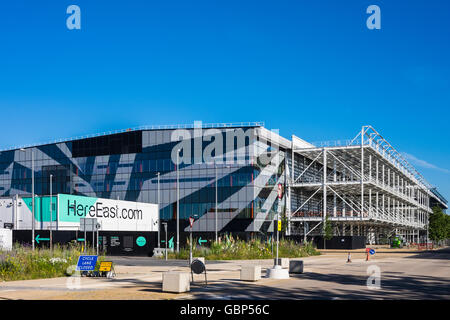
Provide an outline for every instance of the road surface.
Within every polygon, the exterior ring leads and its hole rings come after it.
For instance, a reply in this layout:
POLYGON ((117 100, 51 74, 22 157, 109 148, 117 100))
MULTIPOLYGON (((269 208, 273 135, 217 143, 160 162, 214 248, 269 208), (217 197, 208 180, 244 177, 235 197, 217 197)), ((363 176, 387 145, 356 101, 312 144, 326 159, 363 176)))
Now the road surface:
POLYGON ((352 263, 347 263, 347 251, 323 250, 321 256, 303 258, 304 264, 304 274, 292 275, 289 280, 277 280, 264 278, 256 282, 243 282, 239 280, 241 264, 257 264, 263 267, 263 277, 265 269, 273 265, 272 260, 230 261, 207 261, 208 279, 208 287, 203 286, 204 277, 200 275, 195 276, 190 292, 178 294, 161 292, 162 273, 169 270, 182 271, 189 271, 186 261, 167 261, 141 257, 110 257, 116 266, 117 275, 116 279, 92 278, 61 278, 4 282, 0 284, 0 299, 66 299, 75 300, 120 299, 269 299, 325 299, 329 300, 360 299, 450 299, 450 248, 425 252, 407 250, 380 248, 369 261, 365 261, 364 250, 351 250, 352 263), (369 275, 375 276, 374 271, 379 271, 379 289, 375 278, 368 282, 372 286, 367 286, 369 275))

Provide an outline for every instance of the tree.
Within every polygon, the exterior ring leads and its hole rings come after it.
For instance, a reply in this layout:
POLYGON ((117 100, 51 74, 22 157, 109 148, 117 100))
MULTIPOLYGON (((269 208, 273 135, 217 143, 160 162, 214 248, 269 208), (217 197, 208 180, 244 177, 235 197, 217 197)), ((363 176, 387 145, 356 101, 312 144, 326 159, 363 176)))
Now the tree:
POLYGON ((445 215, 446 221, 445 226, 446 224, 446 239, 450 239, 450 215, 446 214, 445 215))
POLYGON ((431 209, 433 209, 433 213, 429 215, 429 236, 431 240, 436 241, 440 241, 445 239, 450 238, 450 216, 444 213, 440 207, 436 206, 431 209))

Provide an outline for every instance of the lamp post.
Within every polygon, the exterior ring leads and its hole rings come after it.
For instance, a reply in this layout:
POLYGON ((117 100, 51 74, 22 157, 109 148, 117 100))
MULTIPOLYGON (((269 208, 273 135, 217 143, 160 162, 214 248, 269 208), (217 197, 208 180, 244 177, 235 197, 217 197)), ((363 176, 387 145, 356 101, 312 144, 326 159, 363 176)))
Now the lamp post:
POLYGON ((191 266, 192 262, 192 224, 190 224, 190 246, 189 261, 189 266, 191 266))
POLYGON ((52 180, 53 176, 54 175, 50 174, 50 250, 52 250, 52 230, 53 226, 52 213, 52 180))
POLYGON ((217 244, 218 240, 218 224, 217 226, 218 219, 217 215, 218 211, 217 209, 218 201, 218 181, 217 168, 216 161, 214 161, 215 173, 215 241, 217 244))
POLYGON ((158 209, 158 247, 160 247, 160 212, 160 172, 157 172, 157 187, 158 209))
POLYGON ((176 249, 178 254, 179 252, 179 155, 180 149, 177 149, 177 164, 176 169, 177 175, 176 173, 177 179, 177 206, 176 210, 177 230, 177 244, 176 242, 177 249, 176 249))
MULTIPOLYGON (((216 160, 214 160, 215 174, 215 241, 218 242, 218 182, 217 165, 216 160)), ((230 168, 230 166, 228 165, 224 167, 226 168, 230 168)))
MULTIPOLYGON (((190 220, 190 250, 189 261, 189 265, 191 265, 193 260, 193 256, 192 258, 193 252, 192 252, 193 250, 192 233, 192 225, 190 220)), ((195 220, 196 217, 198 217, 197 213, 196 215, 195 213, 191 218, 195 220)))
MULTIPOLYGON (((32 220, 31 218, 32 224, 32 250, 35 250, 35 205, 34 182, 34 151, 31 147, 31 157, 32 183, 32 220)), ((25 152, 27 151, 23 148, 21 148, 20 151, 25 152)))
POLYGON ((167 222, 163 222, 162 224, 164 225, 165 231, 165 259, 167 262, 167 222))

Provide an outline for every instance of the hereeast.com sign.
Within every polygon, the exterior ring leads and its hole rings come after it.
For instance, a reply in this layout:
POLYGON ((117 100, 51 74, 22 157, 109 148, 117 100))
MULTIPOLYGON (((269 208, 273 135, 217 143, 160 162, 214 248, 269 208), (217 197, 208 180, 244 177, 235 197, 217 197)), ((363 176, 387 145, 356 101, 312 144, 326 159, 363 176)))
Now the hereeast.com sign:
POLYGON ((101 226, 101 231, 157 231, 157 226, 153 226, 152 221, 158 221, 158 205, 145 203, 90 197, 58 194, 58 219, 61 226, 72 226, 74 223, 79 224, 81 218, 95 218, 101 226))

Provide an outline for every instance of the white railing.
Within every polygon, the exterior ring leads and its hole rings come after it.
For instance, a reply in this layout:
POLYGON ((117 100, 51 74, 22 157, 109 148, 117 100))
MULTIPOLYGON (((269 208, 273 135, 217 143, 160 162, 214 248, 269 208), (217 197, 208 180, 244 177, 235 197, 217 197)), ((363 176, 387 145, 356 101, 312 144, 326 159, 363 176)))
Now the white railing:
POLYGON ((208 128, 220 128, 243 127, 264 127, 264 122, 239 122, 235 123, 207 123, 197 126, 197 123, 189 124, 163 125, 152 125, 140 126, 131 128, 108 131, 100 133, 91 134, 68 138, 57 139, 40 143, 36 143, 32 144, 11 146, 0 150, 0 152, 34 147, 42 145, 52 144, 65 142, 84 139, 115 134, 134 131, 147 130, 156 130, 179 129, 208 128))

